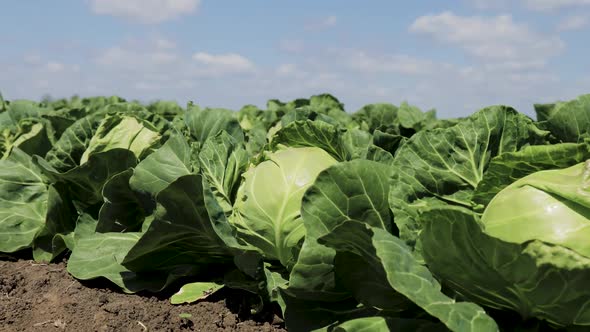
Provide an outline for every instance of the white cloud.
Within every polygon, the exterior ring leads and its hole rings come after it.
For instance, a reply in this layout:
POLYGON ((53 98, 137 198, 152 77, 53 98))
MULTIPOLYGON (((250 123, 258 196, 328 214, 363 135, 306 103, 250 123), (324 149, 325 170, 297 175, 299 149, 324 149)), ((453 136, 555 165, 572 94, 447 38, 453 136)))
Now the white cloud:
POLYGON ((155 41, 156 48, 164 50, 167 50, 176 48, 176 44, 175 42, 164 38, 160 38, 155 41))
POLYGON ((528 71, 543 70, 546 66, 547 62, 543 60, 532 60, 528 61, 509 61, 494 63, 486 63, 482 65, 486 70, 493 71, 503 70, 504 71, 528 71))
POLYGON ((235 53, 217 54, 212 54, 204 52, 198 52, 192 55, 192 59, 205 67, 206 71, 222 74, 225 73, 240 73, 253 71, 255 67, 253 63, 245 57, 235 53))
POLYGON ((583 6, 590 5, 590 0, 523 0, 526 6, 531 9, 543 11, 554 10, 569 7, 578 7, 583 6))
POLYGON ((507 7, 510 2, 510 0, 466 0, 468 3, 476 8, 481 9, 499 9, 507 7))
POLYGON ((377 73, 382 72, 391 72, 412 75, 427 74, 435 70, 435 64, 431 61, 417 58, 406 55, 379 55, 381 56, 370 55, 362 51, 358 51, 354 52, 351 52, 346 64, 351 68, 365 72, 377 73))
POLYGON ((288 39, 284 39, 279 42, 279 49, 284 52, 296 54, 301 53, 305 50, 305 44, 302 40, 288 39))
POLYGON ((57 62, 51 61, 46 64, 45 67, 49 72, 54 72, 52 73, 63 71, 65 68, 64 64, 57 62))
POLYGON ((123 74, 128 77, 134 77, 133 82, 129 82, 129 86, 141 91, 154 90, 159 87, 164 89, 174 87, 185 87, 192 86, 194 81, 205 79, 211 80, 221 78, 230 80, 235 76, 256 73, 256 67, 254 63, 244 56, 232 52, 217 54, 198 52, 192 54, 177 46, 175 42, 167 39, 157 38, 152 40, 130 40, 123 44, 105 49, 95 57, 94 62, 105 74, 117 76, 123 74))
POLYGON ((23 59, 25 63, 33 65, 37 65, 41 63, 42 61, 42 59, 40 55, 38 54, 26 54, 23 59))
POLYGON ((574 16, 570 16, 565 18, 558 24, 557 29, 560 31, 578 30, 582 29, 586 27, 590 24, 590 18, 587 16, 578 15, 574 16))
POLYGON ((36 79, 34 82, 34 86, 38 87, 36 88, 46 89, 50 87, 50 81, 46 79, 36 79))
POLYGON ((177 18, 183 15, 187 15, 196 11, 200 3, 200 0, 91 0, 92 9, 96 14, 109 15, 126 18, 148 24, 159 23, 177 18))
POLYGON ((337 24, 338 20, 336 16, 332 15, 328 16, 320 19, 308 22, 305 26, 305 29, 309 31, 316 31, 325 29, 333 27, 337 24))
POLYGON ((169 52, 154 50, 141 50, 128 48, 119 46, 115 46, 108 49, 101 53, 96 60, 101 65, 112 67, 118 67, 130 69, 150 67, 174 63, 179 58, 176 54, 169 52))
POLYGON ((527 25, 514 22, 510 15, 503 15, 492 17, 470 16, 459 16, 447 11, 436 15, 428 15, 417 18, 408 29, 412 32, 427 35, 440 42, 458 46, 474 56, 487 61, 528 61, 532 60, 540 61, 559 54, 565 47, 564 42, 556 36, 547 36, 532 31, 527 25))
POLYGON ((267 76, 274 78, 270 80, 271 84, 276 84, 276 81, 281 81, 280 85, 282 86, 289 85, 295 82, 305 89, 308 88, 317 83, 330 78, 324 74, 319 70, 314 69, 314 73, 309 71, 310 68, 294 63, 283 63, 277 67, 274 71, 267 76), (286 80, 290 83, 283 82, 283 80, 286 80), (314 74, 319 73, 319 75, 314 74))
POLYGON ((150 56, 153 62, 157 64, 165 64, 172 63, 177 60, 177 55, 171 53, 161 52, 156 52, 150 55, 150 56))
POLYGON ((337 23, 337 17, 333 15, 332 15, 323 19, 320 23, 322 25, 326 27, 328 27, 335 26, 337 23))
POLYGON ((281 64, 276 70, 277 75, 282 76, 288 76, 297 73, 297 65, 292 63, 287 63, 289 64, 281 64))
POLYGON ((48 61, 38 54, 27 54, 22 59, 25 64, 36 70, 40 70, 46 73, 51 73, 51 74, 68 72, 72 73, 76 73, 80 71, 80 66, 77 64, 66 64, 62 62, 53 60, 48 61))
POLYGON ((479 9, 503 9, 510 8, 511 5, 517 2, 522 4, 527 9, 538 11, 549 11, 563 9, 563 8, 580 7, 590 5, 590 0, 515 0, 465 0, 472 6, 479 9))

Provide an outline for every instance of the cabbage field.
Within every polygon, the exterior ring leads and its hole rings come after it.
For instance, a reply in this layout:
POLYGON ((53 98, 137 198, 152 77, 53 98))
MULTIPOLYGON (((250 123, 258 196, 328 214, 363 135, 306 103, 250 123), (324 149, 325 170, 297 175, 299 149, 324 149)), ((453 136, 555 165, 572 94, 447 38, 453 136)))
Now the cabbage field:
POLYGON ((590 94, 573 100, 535 105, 535 119, 503 104, 484 108, 464 118, 438 119, 434 110, 423 111, 409 104, 369 104, 353 112, 329 94, 285 102, 269 100, 264 110, 250 104, 237 111, 164 101, 143 104, 113 96, 36 101, 0 99, 0 252, 10 256, 28 251, 38 263, 67 259, 67 272, 79 280, 106 278, 125 293, 173 291, 172 304, 199 302, 224 287, 253 293, 249 306, 252 313, 270 305, 283 318, 288 331, 520 331, 590 331, 590 94))

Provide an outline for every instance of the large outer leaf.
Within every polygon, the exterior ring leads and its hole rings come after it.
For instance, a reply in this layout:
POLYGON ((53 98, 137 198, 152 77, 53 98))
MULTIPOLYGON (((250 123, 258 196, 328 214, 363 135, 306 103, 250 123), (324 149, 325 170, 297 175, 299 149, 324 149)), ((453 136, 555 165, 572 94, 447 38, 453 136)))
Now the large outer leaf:
POLYGON ((111 177, 104 185, 102 192, 104 203, 100 209, 97 222, 96 231, 101 233, 112 232, 124 232, 139 231, 146 214, 142 207, 138 198, 129 185, 129 181, 134 171, 130 168, 111 177))
POLYGON ((94 154, 89 157, 88 161, 80 166, 76 166, 68 171, 61 173, 52 167, 47 161, 42 158, 35 156, 32 161, 42 169, 43 174, 55 182, 62 182, 67 184, 73 199, 79 201, 82 207, 86 207, 103 202, 102 190, 105 183, 114 175, 133 167, 137 164, 137 157, 129 150, 118 148, 94 154))
POLYGON ((363 129, 372 133, 377 129, 390 134, 400 134, 399 126, 400 124, 398 114, 398 108, 392 104, 386 103, 378 103, 376 104, 370 104, 364 106, 353 115, 353 118, 360 124, 363 129))
POLYGON ((425 114, 418 107, 410 105, 406 102, 402 102, 398 110, 398 115, 400 124, 402 128, 408 129, 412 129, 415 131, 419 131, 423 125, 426 117, 425 114))
POLYGON ((484 171, 492 158, 499 155, 520 150, 523 146, 541 142, 544 134, 533 125, 532 120, 511 108, 502 106, 495 106, 484 109, 461 121, 453 127, 419 132, 412 137, 397 151, 394 162, 395 171, 391 181, 390 202, 396 224, 400 230, 400 237, 410 245, 414 245, 421 227, 417 220, 418 211, 423 204, 419 200, 424 197, 438 197, 447 202, 465 206, 472 206, 471 195, 484 176, 484 171))
POLYGON ((65 108, 54 111, 48 114, 43 115, 43 119, 46 119, 50 126, 47 127, 48 133, 49 138, 53 144, 57 143, 57 142, 62 135, 73 123, 86 115, 85 109, 81 109, 75 108, 71 109, 69 108, 65 108))
POLYGON ((330 94, 324 93, 325 94, 314 95, 310 97, 309 101, 309 105, 318 111, 326 111, 324 112, 333 111, 337 111, 344 112, 344 104, 342 103, 335 97, 330 94))
POLYGON ((373 145, 371 145, 368 150, 367 152, 366 159, 369 160, 375 161, 390 166, 393 164, 394 160, 394 156, 389 152, 377 146, 373 145))
POLYGON ((224 240, 233 238, 229 224, 212 224, 205 204, 215 204, 215 202, 206 201, 201 175, 187 175, 179 178, 157 195, 158 207, 155 214, 155 218, 147 230, 135 245, 131 248, 124 261, 123 265, 134 272, 147 271, 168 271, 185 266, 204 266, 223 265, 233 262, 233 253, 224 240))
POLYGON ((494 308, 514 310, 524 318, 537 317, 562 326, 573 324, 590 326, 590 289, 586 286, 590 276, 590 259, 566 248, 537 241, 531 241, 521 244, 508 243, 487 235, 482 230, 478 215, 464 208, 448 206, 434 208, 424 211, 422 215, 424 226, 421 236, 424 257, 430 269, 439 277, 463 295, 476 302, 494 308))
POLYGON ((1 93, 0 94, 0 113, 4 112, 6 108, 7 104, 3 97, 1 93))
POLYGON ((341 143, 344 147, 347 153, 348 160, 357 159, 370 159, 368 155, 371 153, 370 149, 376 147, 370 143, 373 138, 368 132, 355 128, 351 128, 346 130, 340 137, 341 143))
POLYGON ((339 224, 350 219, 362 220, 366 224, 392 231, 392 223, 387 201, 389 188, 387 180, 389 176, 389 170, 387 166, 379 163, 366 160, 356 160, 337 164, 320 173, 314 184, 310 187, 304 196, 302 204, 302 216, 307 234, 296 264, 291 273, 288 292, 301 299, 324 301, 336 301, 351 296, 346 290, 338 289, 335 284, 333 263, 335 255, 335 251, 318 243, 318 238, 329 233, 339 224))
POLYGON ((400 309, 400 297, 404 296, 446 325, 450 330, 460 332, 470 332, 498 331, 498 327, 492 318, 488 316, 482 308, 473 303, 465 302, 456 302, 442 293, 439 284, 427 268, 416 261, 410 248, 398 238, 383 229, 375 228, 357 221, 346 221, 318 240, 339 252, 336 260, 338 275, 345 279, 345 283, 352 288, 355 296, 364 304, 392 311, 400 309), (358 275, 357 270, 365 272, 358 275))
POLYGON ((147 109, 152 113, 158 114, 171 121, 174 117, 184 113, 184 110, 180 107, 176 101, 158 100, 159 101, 151 102, 148 106, 147 104, 147 109))
POLYGON ((171 273, 160 273, 154 270, 144 274, 130 271, 121 264, 125 256, 141 237, 141 233, 128 232, 130 233, 96 233, 83 237, 77 241, 76 245, 68 261, 67 271, 77 279, 88 280, 103 277, 114 283, 125 291, 130 293, 144 290, 159 291, 179 277, 195 273, 189 269, 178 269, 171 273))
POLYGON ((565 143, 561 144, 524 147, 521 151, 515 152, 505 153, 492 159, 487 168, 473 195, 473 202, 486 206, 498 192, 515 181, 525 176, 541 170, 563 168, 580 163, 590 158, 590 146, 587 144, 565 143))
POLYGON ((189 130, 192 137, 201 145, 210 137, 216 136, 220 132, 224 130, 239 141, 243 141, 244 135, 236 116, 232 111, 225 109, 211 109, 207 108, 202 110, 197 107, 188 108, 190 109, 185 113, 185 122, 189 130))
POLYGON ((306 120, 304 121, 295 121, 280 129, 272 139, 273 146, 280 144, 293 147, 318 147, 329 153, 335 158, 341 161, 350 160, 351 153, 346 148, 342 141, 342 136, 345 131, 323 121, 316 121, 306 120))
POLYGON ((199 155, 199 163, 201 167, 201 173, 208 183, 218 202, 228 217, 231 213, 236 191, 240 182, 241 176, 249 164, 249 155, 240 143, 223 130, 219 135, 210 138, 205 142, 199 155))
POLYGON ((397 318, 376 316, 374 317, 366 317, 354 319, 332 326, 316 330, 313 332, 378 332, 401 331, 428 332, 438 332, 446 330, 444 325, 425 320, 397 318))
POLYGON ((48 262, 53 260, 67 248, 67 241, 65 237, 72 235, 76 227, 75 211, 69 197, 62 194, 65 190, 58 190, 53 186, 49 186, 47 201, 47 210, 44 224, 39 230, 33 242, 33 256, 36 261, 43 261, 48 262))
POLYGON ((76 121, 71 126, 67 128, 53 147, 47 154, 45 158, 49 164, 59 172, 65 172, 79 165, 82 156, 100 123, 100 121, 105 115, 101 113, 94 113, 76 121))
POLYGON ((343 129, 335 124, 331 124, 323 121, 302 120, 298 121, 294 121, 279 129, 272 138, 272 147, 283 145, 294 147, 319 147, 331 154, 335 158, 341 161, 345 161, 362 158, 367 158, 371 145, 372 135, 365 131, 355 128, 343 129))
POLYGON ((314 121, 322 121, 332 125, 335 125, 337 122, 333 119, 323 114, 319 114, 314 111, 311 107, 307 106, 303 106, 287 113, 281 117, 280 122, 280 128, 282 128, 292 123, 292 122, 309 120, 314 121))
POLYGON ((47 114, 49 110, 41 107, 35 102, 23 100, 16 100, 9 104, 6 111, 0 115, 0 158, 3 153, 6 159, 11 149, 17 147, 21 150, 31 155, 36 154, 44 156, 51 147, 51 142, 48 136, 48 128, 52 125, 43 119, 43 115, 47 114))
POLYGON ((0 160, 0 252, 13 252, 30 246, 37 233, 43 226, 45 222, 49 195, 48 186, 39 169, 31 162, 31 158, 19 149, 14 149, 7 160, 0 160))
MULTIPOLYGON (((158 193, 180 177, 193 173, 193 168, 192 164, 193 158, 193 152, 183 136, 179 132, 174 132, 169 138, 164 145, 141 161, 134 169, 133 175, 129 178, 129 186, 137 196, 146 216, 151 214, 156 207, 156 203, 155 198, 158 193)), ((143 227, 147 226, 146 222, 143 227)))
POLYGON ((75 218, 72 213, 73 208, 68 197, 64 197, 62 188, 58 191, 53 185, 49 185, 47 180, 42 174, 41 170, 32 162, 31 157, 18 149, 14 149, 8 159, 0 161, 0 252, 12 252, 32 246, 35 260, 40 261, 50 261, 63 251, 67 247, 61 237, 74 231, 75 225, 75 218))
POLYGON ((400 135, 386 133, 379 130, 375 130, 373 134, 373 144, 393 154, 396 153, 394 152, 406 142, 406 138, 400 135))
POLYGON ((132 116, 127 116, 114 115, 105 117, 89 142, 87 147, 80 159, 80 164, 84 164, 88 159, 90 155, 118 148, 126 149, 134 153, 138 159, 143 155, 148 153, 158 144, 161 137, 156 128, 151 125, 132 116))
POLYGON ((43 115, 48 113, 49 109, 44 108, 40 107, 38 103, 32 101, 24 100, 14 100, 16 101, 11 101, 8 107, 7 112, 14 124, 18 124, 24 121, 35 121, 40 119, 43 115))
POLYGON ((573 100, 565 102, 559 102, 552 104, 536 104, 535 108, 538 120, 542 122, 543 127, 551 131, 554 136, 559 140, 563 142, 580 142, 585 138, 589 137, 590 131, 590 93, 579 97, 573 100))
POLYGON ((48 136, 47 130, 48 124, 36 123, 29 126, 23 126, 28 128, 28 131, 17 137, 13 143, 13 147, 17 147, 30 155, 34 155, 35 154, 43 156, 51 149, 51 143, 48 136))
POLYGON ((140 162, 134 170, 134 172, 129 181, 130 187, 144 196, 146 208, 150 206, 158 193, 180 177, 186 175, 191 174, 192 170, 191 163, 191 150, 183 136, 175 132, 164 145, 140 162))
POLYGON ((351 298, 327 304, 325 301, 314 301, 302 300, 283 292, 281 293, 286 304, 286 309, 284 313, 285 321, 288 331, 293 332, 306 332, 318 329, 330 331, 329 326, 337 322, 343 322, 362 317, 369 317, 377 315, 379 311, 374 308, 368 308, 363 306, 359 306, 357 301, 351 298))

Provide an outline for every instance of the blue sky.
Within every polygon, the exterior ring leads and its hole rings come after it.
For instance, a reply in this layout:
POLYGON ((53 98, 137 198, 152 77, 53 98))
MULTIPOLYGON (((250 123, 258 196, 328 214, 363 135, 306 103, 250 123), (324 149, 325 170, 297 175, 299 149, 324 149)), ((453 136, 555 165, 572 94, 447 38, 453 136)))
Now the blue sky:
POLYGON ((590 47, 587 41, 590 30, 590 0, 583 0, 365 1, 335 0, 318 1, 136 0, 27 0, 4 3, 0 40, 0 90, 7 99, 38 99, 45 94, 61 97, 77 94, 84 96, 117 94, 126 98, 143 100, 172 99, 184 104, 190 100, 202 105, 236 109, 246 104, 264 105, 268 98, 287 100, 325 92, 335 94, 351 112, 368 103, 407 101, 424 109, 436 108, 440 117, 464 116, 490 104, 506 104, 532 115, 532 103, 569 99, 590 91, 590 47))

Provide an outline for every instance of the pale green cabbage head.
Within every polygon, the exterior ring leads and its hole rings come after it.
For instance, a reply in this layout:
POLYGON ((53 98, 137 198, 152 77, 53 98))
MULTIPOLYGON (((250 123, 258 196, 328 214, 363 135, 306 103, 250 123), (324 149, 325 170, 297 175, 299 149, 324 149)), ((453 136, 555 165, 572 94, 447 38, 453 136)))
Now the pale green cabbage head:
POLYGON ((564 169, 548 170, 536 172, 516 181, 498 193, 484 211, 482 219, 487 234, 505 241, 515 243, 523 243, 530 240, 538 240, 567 247, 590 258, 590 200, 589 161, 564 169))
POLYGON ((244 179, 238 190, 231 223, 235 226, 238 232, 238 237, 241 241, 258 249, 266 258, 279 260, 285 267, 293 264, 293 250, 305 236, 305 230, 300 212, 302 199, 305 192, 314 182, 319 173, 337 162, 334 158, 322 149, 314 147, 303 147, 301 148, 287 148, 269 155, 267 160, 250 169, 243 175, 244 179))

